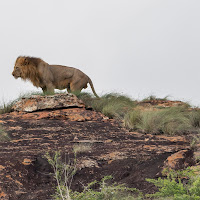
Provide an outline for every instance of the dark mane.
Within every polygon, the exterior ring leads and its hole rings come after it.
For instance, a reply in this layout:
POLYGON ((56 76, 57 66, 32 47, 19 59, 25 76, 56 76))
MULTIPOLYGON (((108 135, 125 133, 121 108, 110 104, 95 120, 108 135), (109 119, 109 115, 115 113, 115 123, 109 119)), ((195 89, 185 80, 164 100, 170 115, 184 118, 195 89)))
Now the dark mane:
POLYGON ((36 66, 40 65, 38 64, 41 63, 42 60, 40 58, 32 57, 26 57, 30 63, 34 64, 36 66))
POLYGON ((20 56, 19 56, 16 61, 15 65, 19 66, 21 71, 20 77, 24 80, 30 79, 34 86, 39 87, 40 87, 41 83, 41 79, 38 71, 38 67, 41 62, 45 62, 42 59, 34 57, 20 56))
POLYGON ((19 58, 24 58, 24 65, 28 65, 31 64, 37 67, 43 60, 40 58, 35 57, 23 56, 19 56, 16 61, 16 63, 19 58))

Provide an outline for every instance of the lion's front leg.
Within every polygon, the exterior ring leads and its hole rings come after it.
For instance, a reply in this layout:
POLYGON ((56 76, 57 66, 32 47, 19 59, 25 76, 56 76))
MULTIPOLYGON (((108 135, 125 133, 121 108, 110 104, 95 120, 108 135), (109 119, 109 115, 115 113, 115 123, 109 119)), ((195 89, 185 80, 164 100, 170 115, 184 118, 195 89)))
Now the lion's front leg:
MULTIPOLYGON (((51 83, 47 84, 44 88, 43 92, 45 93, 43 94, 54 94, 54 90, 55 88, 53 84, 51 83)), ((42 89, 43 89, 43 88, 42 87, 42 89)))
POLYGON ((71 93, 70 84, 68 84, 66 88, 68 93, 71 93))
POLYGON ((43 93, 46 93, 47 92, 47 88, 46 87, 42 87, 43 93))

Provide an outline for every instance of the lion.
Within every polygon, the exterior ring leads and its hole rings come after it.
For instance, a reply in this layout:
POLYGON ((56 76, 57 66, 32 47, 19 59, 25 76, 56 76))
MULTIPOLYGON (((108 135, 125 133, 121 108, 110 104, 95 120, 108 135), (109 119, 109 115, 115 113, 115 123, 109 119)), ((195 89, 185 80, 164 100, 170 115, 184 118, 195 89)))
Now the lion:
POLYGON ((99 97, 96 93, 92 82, 90 78, 84 73, 78 69, 71 67, 59 65, 50 65, 41 59, 40 58, 23 56, 19 56, 16 60, 14 68, 12 74, 16 79, 20 77, 24 80, 30 80, 33 84, 34 86, 42 88, 43 92, 46 93, 54 93, 54 89, 67 89, 68 92, 81 92, 81 90, 87 88, 87 83, 89 83, 94 94, 98 99, 99 97))

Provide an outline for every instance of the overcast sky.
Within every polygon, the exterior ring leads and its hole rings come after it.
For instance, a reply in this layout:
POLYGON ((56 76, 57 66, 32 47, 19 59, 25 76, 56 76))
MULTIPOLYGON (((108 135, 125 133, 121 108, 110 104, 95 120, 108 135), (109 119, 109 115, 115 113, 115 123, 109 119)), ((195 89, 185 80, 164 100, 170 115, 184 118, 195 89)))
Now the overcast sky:
MULTIPOLYGON (((50 64, 60 64, 78 68, 90 76, 98 94, 101 95, 107 92, 119 92, 126 94, 135 99, 140 99, 152 95, 159 97, 164 97, 168 95, 173 99, 183 100, 188 101, 194 105, 200 105, 200 94, 199 90, 200 78, 200 0, 72 0, 0 0, 0 101, 9 101, 28 91, 41 91, 30 84, 19 79, 14 79, 11 74, 13 69, 16 58, 20 55, 34 56, 41 58, 50 64)), ((92 92, 90 86, 86 91, 92 92)))

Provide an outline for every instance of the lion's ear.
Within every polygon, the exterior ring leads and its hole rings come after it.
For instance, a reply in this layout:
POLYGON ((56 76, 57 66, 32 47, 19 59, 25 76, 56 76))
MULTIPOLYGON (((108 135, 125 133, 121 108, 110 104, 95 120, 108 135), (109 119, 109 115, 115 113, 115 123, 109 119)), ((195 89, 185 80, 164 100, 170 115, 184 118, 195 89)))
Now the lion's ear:
POLYGON ((28 65, 29 63, 28 59, 26 57, 24 60, 24 65, 28 65))

